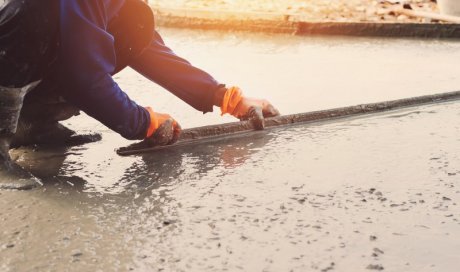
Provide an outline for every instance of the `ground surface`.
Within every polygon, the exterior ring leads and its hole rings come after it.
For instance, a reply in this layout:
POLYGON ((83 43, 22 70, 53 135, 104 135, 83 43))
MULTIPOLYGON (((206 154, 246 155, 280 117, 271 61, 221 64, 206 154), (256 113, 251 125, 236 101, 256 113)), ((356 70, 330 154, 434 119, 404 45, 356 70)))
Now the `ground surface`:
MULTIPOLYGON (((84 115, 68 123, 81 132, 96 131, 103 133, 103 142, 65 150, 47 149, 17 151, 13 153, 20 163, 45 179, 45 187, 29 192, 0 191, 0 271, 189 271, 368 271, 384 269, 388 271, 457 271, 460 252, 459 122, 460 102, 415 108, 338 122, 306 125, 258 133, 249 138, 233 139, 138 157, 120 158, 112 150, 127 142, 84 115)), ((270 98, 284 114, 456 90, 460 85, 460 76, 457 71, 460 44, 453 41, 315 37, 209 32, 160 29, 168 43, 181 55, 228 83, 238 83, 248 94, 270 98)), ((158 111, 171 113, 185 128, 234 120, 215 113, 203 116, 129 69, 116 76, 123 89, 142 104, 154 106, 158 111)))
POLYGON ((367 0, 259 0, 255 1, 237 0, 149 0, 149 3, 155 7, 164 8, 207 9, 217 11, 256 12, 267 12, 280 14, 301 15, 304 20, 309 21, 372 21, 401 22, 428 22, 424 19, 416 18, 410 18, 404 15, 395 14, 390 12, 391 8, 403 2, 411 5, 412 9, 434 12, 438 12, 438 8, 435 2, 430 0, 387 1, 367 0))

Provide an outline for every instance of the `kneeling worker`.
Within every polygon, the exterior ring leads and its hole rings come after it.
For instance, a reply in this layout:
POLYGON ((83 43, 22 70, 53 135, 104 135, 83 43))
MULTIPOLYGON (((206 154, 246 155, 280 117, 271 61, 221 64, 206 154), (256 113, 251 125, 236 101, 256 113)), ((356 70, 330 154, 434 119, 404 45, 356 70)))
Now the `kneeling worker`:
MULTIPOLYGON (((240 119, 246 119, 251 111, 262 124, 264 117, 279 115, 278 111, 266 100, 247 98, 239 88, 222 85, 207 73, 193 66, 187 61, 174 54, 164 43, 159 34, 155 31, 153 14, 150 8, 140 0, 0 0, 0 188, 27 188, 37 184, 38 180, 11 160, 9 153, 10 148, 28 144, 58 143, 69 144, 74 132, 57 123, 78 114, 80 109, 129 140, 150 139, 157 144, 173 144, 177 139, 181 130, 179 124, 167 114, 158 113, 150 107, 139 106, 126 95, 112 79, 113 75, 128 66, 160 85, 196 109, 205 113, 213 111, 213 106, 221 107, 222 113, 228 113, 240 119)), ((88 136, 87 141, 96 139, 88 136)))

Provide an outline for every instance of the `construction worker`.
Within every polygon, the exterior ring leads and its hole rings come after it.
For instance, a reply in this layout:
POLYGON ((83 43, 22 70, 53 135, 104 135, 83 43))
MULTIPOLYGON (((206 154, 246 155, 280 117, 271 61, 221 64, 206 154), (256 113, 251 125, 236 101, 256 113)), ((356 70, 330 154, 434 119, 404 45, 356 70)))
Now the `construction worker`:
POLYGON ((187 61, 174 54, 165 44, 154 28, 154 20, 152 10, 141 0, 0 0, 0 188, 31 188, 39 182, 32 175, 11 161, 8 149, 22 145, 50 143, 71 144, 74 138, 79 143, 99 140, 98 135, 75 136, 74 132, 58 123, 83 111, 127 139, 133 140, 142 139, 152 140, 152 144, 168 145, 175 142, 180 132, 180 125, 168 114, 157 113, 153 108, 140 106, 129 98, 112 79, 113 75, 128 66, 160 85, 196 109, 205 113, 213 111, 213 106, 219 106, 223 114, 228 113, 240 119, 247 119, 251 113, 262 128, 264 117, 279 115, 278 111, 266 100, 247 98, 238 87, 228 87, 218 82, 209 74, 193 66, 187 61))

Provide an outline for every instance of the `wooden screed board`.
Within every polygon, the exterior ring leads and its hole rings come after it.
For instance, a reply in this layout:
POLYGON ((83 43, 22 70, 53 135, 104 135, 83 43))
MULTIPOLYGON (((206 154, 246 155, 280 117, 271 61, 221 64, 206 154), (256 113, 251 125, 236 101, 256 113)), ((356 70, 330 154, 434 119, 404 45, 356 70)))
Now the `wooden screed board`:
MULTIPOLYGON (((367 114, 377 113, 385 111, 418 106, 426 104, 433 104, 460 99, 460 91, 422 96, 376 103, 363 104, 359 105, 318 111, 287 115, 269 118, 265 119, 265 129, 304 123, 311 123, 339 119, 367 114)), ((193 144, 198 144, 198 143, 241 134, 247 134, 256 131, 254 124, 250 121, 237 122, 187 129, 183 130, 178 140, 175 144, 166 146, 150 146, 145 142, 136 143, 126 147, 119 148, 116 152, 121 156, 125 156, 149 153, 170 148, 193 144)))

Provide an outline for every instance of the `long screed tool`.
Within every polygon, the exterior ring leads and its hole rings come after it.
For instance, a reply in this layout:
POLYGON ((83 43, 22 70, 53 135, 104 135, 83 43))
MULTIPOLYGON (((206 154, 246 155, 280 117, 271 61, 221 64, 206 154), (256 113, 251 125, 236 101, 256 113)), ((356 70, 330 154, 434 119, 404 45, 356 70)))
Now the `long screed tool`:
MULTIPOLYGON (((419 106, 420 105, 437 103, 460 99, 460 91, 450 92, 389 101, 352 106, 297 114, 287 115, 270 118, 265 119, 265 129, 294 124, 305 123, 311 123, 343 118, 360 115, 369 114, 409 107, 419 106)), ((119 155, 124 156, 134 155, 153 152, 171 147, 188 145, 201 142, 202 141, 215 139, 250 132, 257 129, 251 121, 236 122, 188 129, 183 130, 181 135, 175 144, 167 146, 150 146, 145 142, 136 143, 129 146, 120 148, 116 151, 119 155)))

